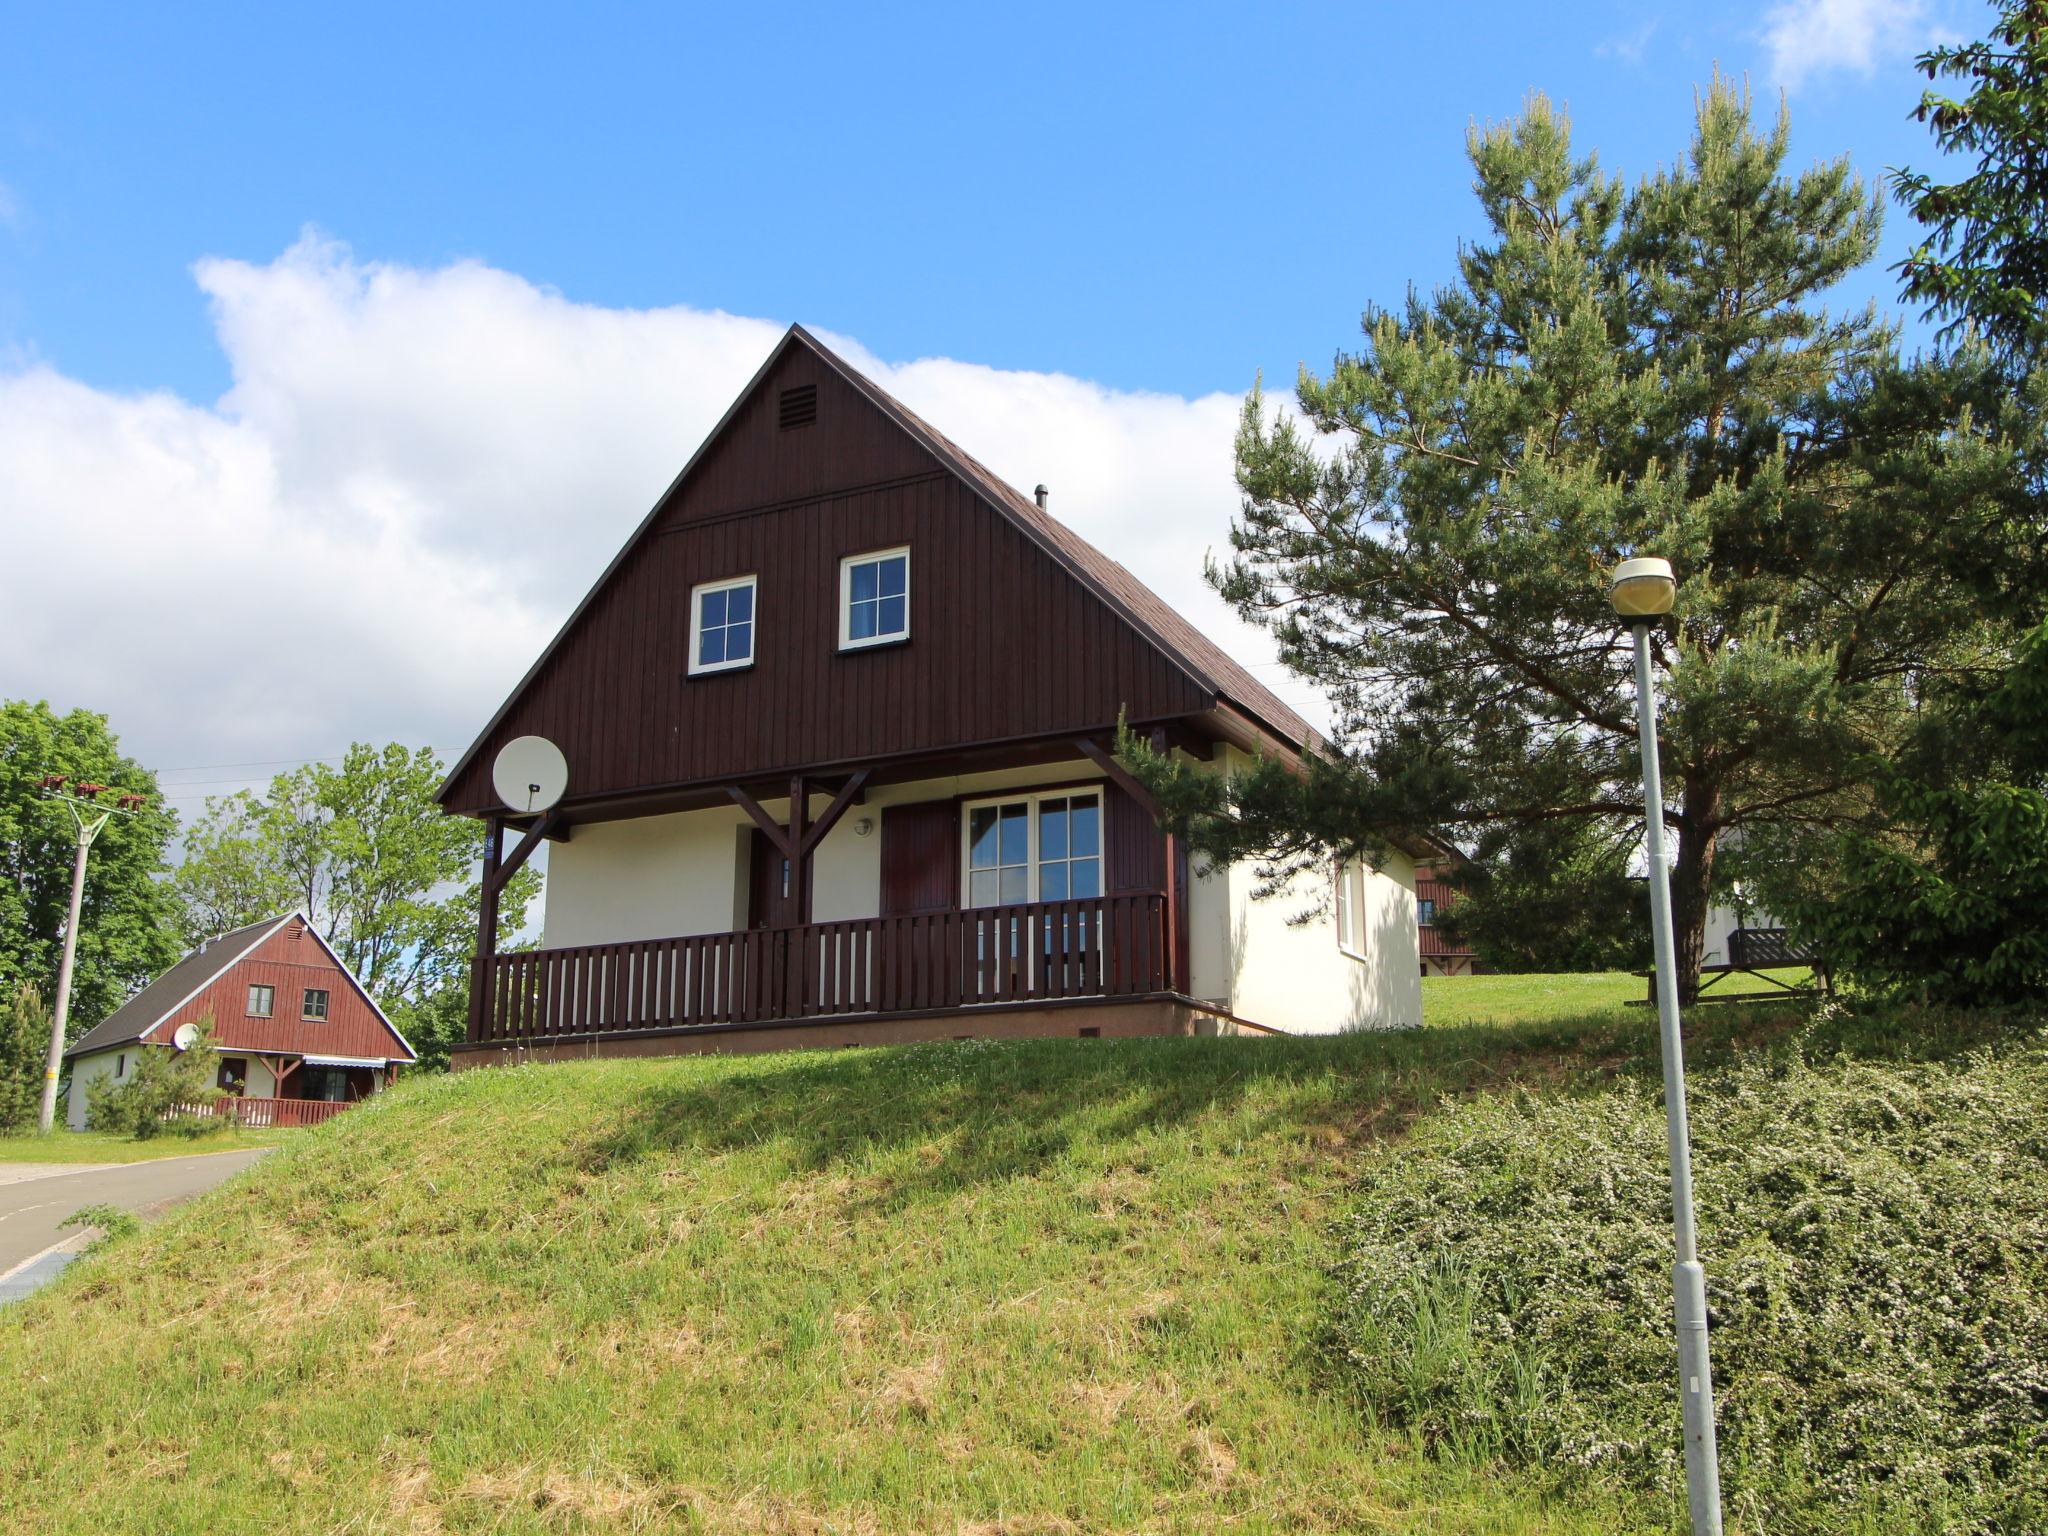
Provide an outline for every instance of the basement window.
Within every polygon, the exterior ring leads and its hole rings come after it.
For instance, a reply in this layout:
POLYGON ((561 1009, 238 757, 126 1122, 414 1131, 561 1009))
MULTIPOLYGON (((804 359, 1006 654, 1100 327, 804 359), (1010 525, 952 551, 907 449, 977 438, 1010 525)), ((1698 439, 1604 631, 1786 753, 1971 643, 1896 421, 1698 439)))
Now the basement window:
POLYGON ((855 649, 908 639, 908 591, 910 552, 907 546, 850 556, 841 561, 840 586, 840 649, 855 649))
POLYGON ((328 1018, 330 993, 326 990, 309 988, 304 990, 301 1017, 304 1021, 323 1021, 328 1018))
POLYGON ((689 672, 699 674, 749 667, 754 659, 753 645, 756 614, 757 577, 750 575, 697 586, 692 593, 692 628, 689 672))

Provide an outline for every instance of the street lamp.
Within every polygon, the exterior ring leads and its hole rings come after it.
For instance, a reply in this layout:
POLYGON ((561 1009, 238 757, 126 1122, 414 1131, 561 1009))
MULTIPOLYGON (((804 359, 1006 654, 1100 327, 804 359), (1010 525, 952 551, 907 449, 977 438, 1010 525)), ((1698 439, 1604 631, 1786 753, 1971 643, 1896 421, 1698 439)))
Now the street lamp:
POLYGON ((1643 774, 1657 1002, 1667 1118, 1667 1135, 1676 1251, 1673 1278, 1689 1507, 1693 1536, 1719 1536, 1722 1530, 1704 1272, 1697 1255, 1681 1035, 1656 722, 1656 703, 1649 642, 1650 631, 1674 606, 1676 582, 1668 560, 1642 556, 1621 562, 1612 575, 1611 596, 1615 609, 1633 632, 1637 707, 1643 774))
POLYGON ((46 776, 40 784, 45 799, 66 805, 76 828, 75 854, 67 922, 61 953, 54 1010, 38 1119, 39 1134, 53 1131, 56 1095, 66 1034, 86 868, 91 845, 115 814, 133 815, 146 797, 131 793, 120 794, 116 805, 99 804, 98 797, 107 792, 108 786, 90 782, 72 784, 73 793, 63 793, 66 780, 62 774, 46 776))

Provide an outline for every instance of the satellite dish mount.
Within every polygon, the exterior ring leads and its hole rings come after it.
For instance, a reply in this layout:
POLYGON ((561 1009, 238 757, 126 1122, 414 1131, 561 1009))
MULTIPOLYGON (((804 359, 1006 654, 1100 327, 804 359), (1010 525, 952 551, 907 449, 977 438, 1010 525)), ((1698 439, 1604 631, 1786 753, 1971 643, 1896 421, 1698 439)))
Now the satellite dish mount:
POLYGON ((568 786, 568 766, 561 749, 544 737, 529 734, 508 741, 495 757, 492 775, 494 789, 507 808, 518 814, 535 814, 553 808, 562 798, 568 786))

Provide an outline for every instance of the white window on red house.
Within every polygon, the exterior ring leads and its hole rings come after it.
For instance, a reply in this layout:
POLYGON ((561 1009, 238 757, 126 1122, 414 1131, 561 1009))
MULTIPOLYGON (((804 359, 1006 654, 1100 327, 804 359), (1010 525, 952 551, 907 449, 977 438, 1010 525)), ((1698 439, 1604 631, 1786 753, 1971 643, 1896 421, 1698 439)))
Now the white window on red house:
POLYGON ((301 1016, 303 1020, 312 1021, 324 1020, 328 1017, 329 1003, 329 991, 322 989, 309 988, 304 991, 301 1016))
POLYGON ((248 1001, 247 1012, 250 1017, 267 1018, 273 1016, 274 1004, 274 986, 253 984, 248 988, 248 1001))

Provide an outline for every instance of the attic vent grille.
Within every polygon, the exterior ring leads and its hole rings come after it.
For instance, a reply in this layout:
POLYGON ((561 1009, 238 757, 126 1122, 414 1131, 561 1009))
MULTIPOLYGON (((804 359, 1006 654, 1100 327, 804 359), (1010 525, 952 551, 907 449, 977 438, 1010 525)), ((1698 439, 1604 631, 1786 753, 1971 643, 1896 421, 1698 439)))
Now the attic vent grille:
POLYGON ((779 429, 786 430, 812 424, 817 420, 817 385, 810 384, 792 387, 781 391, 779 402, 779 429))

